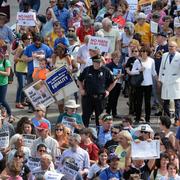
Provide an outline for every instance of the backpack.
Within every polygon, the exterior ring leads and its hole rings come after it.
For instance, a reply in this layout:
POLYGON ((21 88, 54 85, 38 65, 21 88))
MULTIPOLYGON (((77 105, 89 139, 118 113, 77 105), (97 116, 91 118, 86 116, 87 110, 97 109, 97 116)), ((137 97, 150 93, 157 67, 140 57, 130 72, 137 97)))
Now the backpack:
MULTIPOLYGON (((10 67, 10 75, 8 77, 8 84, 12 84, 14 77, 14 73, 12 69, 12 67, 10 67)), ((6 62, 6 59, 4 59, 3 63, 3 67, 6 68, 5 66, 6 62)))

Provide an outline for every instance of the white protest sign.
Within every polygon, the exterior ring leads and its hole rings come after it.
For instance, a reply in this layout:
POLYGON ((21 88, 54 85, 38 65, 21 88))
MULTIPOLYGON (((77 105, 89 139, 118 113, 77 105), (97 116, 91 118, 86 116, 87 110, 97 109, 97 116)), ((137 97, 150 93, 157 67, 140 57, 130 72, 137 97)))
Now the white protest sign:
POLYGON ((74 126, 73 128, 72 123, 76 123, 76 119, 72 117, 65 116, 62 118, 62 122, 60 122, 66 126, 66 127, 70 128, 73 133, 74 131, 74 126))
POLYGON ((45 81, 46 85, 47 86, 49 91, 55 98, 58 101, 67 97, 73 94, 78 91, 78 90, 77 86, 69 72, 66 66, 64 66, 51 72, 45 81))
POLYGON ((70 163, 67 162, 63 165, 62 172, 65 176, 67 179, 71 180, 75 180, 78 173, 78 169, 80 169, 78 167, 70 163))
POLYGON ((46 86, 42 80, 38 80, 40 81, 34 82, 27 87, 24 88, 24 91, 27 96, 31 102, 34 107, 36 107, 40 104, 42 104, 46 107, 55 102, 55 101, 51 94, 48 90, 46 86))
POLYGON ((9 132, 7 131, 3 132, 1 132, 0 135, 0 148, 7 148, 9 145, 9 132))
POLYGON ((29 157, 27 163, 27 165, 32 172, 33 172, 34 169, 40 167, 40 158, 29 157))
POLYGON ((42 50, 38 51, 36 51, 32 52, 32 57, 36 57, 33 59, 33 64, 34 68, 40 67, 39 66, 39 61, 40 59, 44 59, 45 57, 45 52, 42 50))
POLYGON ((93 36, 91 36, 88 43, 88 47, 89 49, 98 50, 98 49, 102 52, 108 52, 109 50, 110 42, 108 38, 93 36))
POLYGON ((131 145, 132 149, 131 151, 132 155, 132 159, 159 159, 160 157, 160 144, 159 140, 152 140, 151 142, 143 141, 142 141, 139 143, 132 142, 132 147, 131 145))
POLYGON ((47 171, 44 175, 45 180, 61 180, 61 178, 65 175, 63 174, 50 171, 47 171))
POLYGON ((22 12, 18 12, 17 15, 17 25, 24 26, 36 26, 36 13, 34 12, 26 12, 28 13, 22 12))
POLYGON ((36 139, 36 135, 28 134, 23 134, 24 140, 24 146, 27 147, 31 148, 32 145, 34 140, 36 139))
POLYGON ((157 34, 158 32, 158 23, 154 22, 155 21, 150 21, 151 33, 157 34))
POLYGON ((137 11, 138 5, 138 0, 127 0, 127 2, 129 6, 131 12, 133 12, 137 11))

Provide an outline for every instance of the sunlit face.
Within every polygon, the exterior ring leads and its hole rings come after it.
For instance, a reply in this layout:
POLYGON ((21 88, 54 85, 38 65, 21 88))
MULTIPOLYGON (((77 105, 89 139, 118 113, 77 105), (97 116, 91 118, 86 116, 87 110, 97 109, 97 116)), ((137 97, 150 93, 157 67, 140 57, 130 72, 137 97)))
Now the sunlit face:
POLYGON ((113 161, 112 159, 109 165, 112 170, 118 170, 119 160, 115 159, 113 161))
POLYGON ((49 168, 51 162, 50 162, 48 158, 44 157, 42 157, 40 161, 41 166, 42 170, 45 170, 49 168))
POLYGON ((105 164, 107 161, 108 157, 107 153, 103 152, 105 153, 101 153, 99 156, 99 159, 101 163, 105 164))
POLYGON ((31 134, 32 130, 32 126, 29 124, 24 124, 24 133, 27 134, 31 134))
POLYGON ((138 57, 139 55, 139 50, 136 48, 132 48, 134 49, 131 49, 132 56, 134 57, 138 57))
POLYGON ((15 144, 16 147, 20 147, 24 145, 24 139, 22 138, 18 138, 18 139, 15 144))
POLYGON ((46 61, 42 60, 44 61, 39 61, 39 65, 41 69, 47 68, 46 67, 46 61))
POLYGON ((39 157, 43 157, 41 156, 46 153, 46 148, 44 147, 40 147, 37 151, 39 157))
POLYGON ((113 121, 109 120, 110 121, 105 121, 103 122, 103 126, 105 130, 110 130, 113 124, 113 121))
POLYGON ((171 164, 168 168, 168 176, 171 177, 175 177, 175 176, 177 172, 176 171, 176 167, 172 165, 171 164))
POLYGON ((40 48, 42 43, 40 42, 42 41, 36 40, 34 43, 34 45, 38 48, 40 48))
POLYGON ((161 158, 160 162, 160 166, 163 167, 167 167, 168 162, 169 164, 169 159, 168 159, 164 157, 162 158, 161 158))
POLYGON ((71 115, 76 113, 76 108, 67 108, 67 114, 71 115))
MULTIPOLYGON (((177 46, 174 42, 170 42, 168 45, 169 51, 171 53, 175 53, 177 48, 177 46)), ((180 28, 179 27, 179 29, 180 29, 180 28)))
POLYGON ((145 23, 145 19, 140 18, 140 19, 137 20, 137 22, 139 25, 143 25, 145 23))
POLYGON ((95 70, 101 69, 100 68, 102 65, 102 63, 100 62, 93 62, 93 66, 95 70))
POLYGON ((55 129, 56 135, 59 136, 63 135, 64 128, 61 126, 57 126, 55 129))

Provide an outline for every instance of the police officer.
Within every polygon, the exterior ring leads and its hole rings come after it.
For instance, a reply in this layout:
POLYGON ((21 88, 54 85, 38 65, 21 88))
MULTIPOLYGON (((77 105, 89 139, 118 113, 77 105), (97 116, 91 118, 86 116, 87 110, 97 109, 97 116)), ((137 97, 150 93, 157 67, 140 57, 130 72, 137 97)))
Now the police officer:
MULTIPOLYGON (((103 66, 102 57, 99 55, 97 55, 92 57, 92 59, 93 65, 86 67, 83 72, 82 72, 78 78, 78 83, 80 90, 80 91, 82 98, 82 112, 83 112, 82 116, 84 124, 87 128, 89 125, 89 120, 93 112, 95 110, 96 126, 99 126, 98 118, 99 116, 103 111, 105 107, 106 103, 106 98, 109 94, 109 93, 113 88, 114 87, 117 80, 114 80, 111 72, 107 67, 103 66)), ((119 78, 118 76, 117 79, 119 78)))

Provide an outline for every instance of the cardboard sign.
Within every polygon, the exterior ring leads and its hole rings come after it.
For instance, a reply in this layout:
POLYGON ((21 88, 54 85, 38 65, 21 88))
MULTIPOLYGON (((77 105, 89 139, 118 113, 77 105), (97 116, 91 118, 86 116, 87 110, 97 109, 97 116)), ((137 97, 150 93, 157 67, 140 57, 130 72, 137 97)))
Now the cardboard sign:
POLYGON ((31 148, 31 147, 33 143, 36 138, 36 135, 28 134, 23 134, 24 142, 24 146, 31 148))
POLYGON ((34 68, 40 67, 39 66, 39 60, 46 58, 45 57, 45 52, 42 50, 38 51, 32 52, 32 56, 35 57, 37 57, 33 59, 33 64, 34 68))
POLYGON ((63 174, 50 171, 47 171, 44 175, 45 180, 61 180, 61 178, 65 175, 63 174))
POLYGON ((26 13, 22 12, 18 12, 17 15, 17 25, 24 26, 36 26, 36 13, 34 12, 30 12, 26 13))
POLYGON ((66 126, 66 127, 70 128, 73 133, 74 131, 74 126, 73 128, 72 123, 76 123, 76 119, 72 117, 65 116, 62 118, 62 122, 60 122, 66 126))
POLYGON ((129 6, 131 12, 136 12, 138 8, 138 0, 127 0, 127 2, 129 6))
POLYGON ((67 162, 63 165, 62 172, 65 176, 67 179, 71 180, 75 180, 78 173, 79 168, 77 166, 67 162))
POLYGON ((3 132, 1 132, 0 135, 0 148, 3 148, 1 149, 6 148, 9 146, 9 132, 7 131, 3 132))
POLYGON ((46 107, 55 102, 54 98, 52 96, 48 90, 46 86, 42 80, 38 80, 40 81, 34 82, 27 87, 24 88, 24 91, 26 95, 29 99, 34 107, 35 109, 39 104, 43 104, 46 107))
POLYGON ((58 101, 67 97, 78 91, 77 85, 75 83, 72 77, 68 71, 66 66, 60 67, 62 68, 57 69, 50 73, 49 77, 45 80, 46 85, 51 94, 55 97, 56 101, 58 101))
POLYGON ((110 44, 110 43, 109 39, 103 37, 91 36, 89 40, 88 47, 89 49, 96 50, 100 50, 102 52, 108 52, 110 44))
POLYGON ((34 169, 40 167, 40 158, 29 157, 27 163, 27 165, 32 172, 33 172, 34 169))
POLYGON ((150 13, 152 9, 152 3, 156 1, 157 0, 140 0, 139 3, 140 10, 144 12, 146 15, 150 13))
POLYGON ((150 21, 151 33, 157 34, 158 32, 158 23, 154 22, 155 21, 150 21))
POLYGON ((132 159, 159 159, 160 157, 160 144, 159 140, 152 140, 151 142, 143 141, 142 141, 139 143, 132 142, 132 159))

